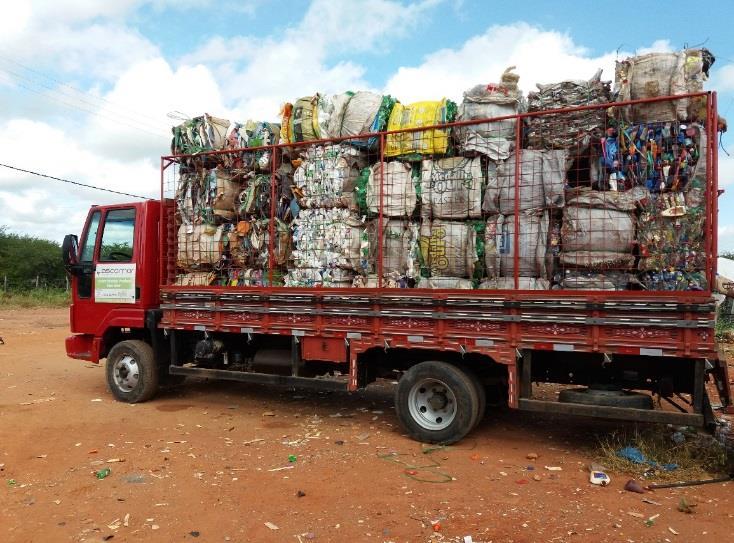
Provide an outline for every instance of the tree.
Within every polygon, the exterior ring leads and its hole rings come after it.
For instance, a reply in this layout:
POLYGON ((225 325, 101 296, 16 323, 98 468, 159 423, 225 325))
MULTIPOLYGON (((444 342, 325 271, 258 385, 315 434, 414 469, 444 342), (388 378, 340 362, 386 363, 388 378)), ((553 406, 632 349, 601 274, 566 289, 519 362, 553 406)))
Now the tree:
POLYGON ((65 272, 61 258, 61 249, 58 243, 25 235, 20 235, 9 232, 6 226, 0 226, 0 276, 6 276, 8 284, 16 288, 28 288, 35 283, 36 277, 43 283, 52 286, 60 286, 64 285, 65 272))

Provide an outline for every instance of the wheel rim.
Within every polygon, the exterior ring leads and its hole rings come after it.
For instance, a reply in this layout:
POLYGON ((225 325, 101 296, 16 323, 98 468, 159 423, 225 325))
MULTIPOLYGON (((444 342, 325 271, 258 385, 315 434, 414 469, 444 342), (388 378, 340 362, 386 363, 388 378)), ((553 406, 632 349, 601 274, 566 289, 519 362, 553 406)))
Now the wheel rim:
POLYGON ((448 427, 453 421, 456 415, 456 398, 452 390, 442 381, 432 378, 424 378, 413 385, 410 391, 408 400, 410 413, 413 419, 422 427, 429 430, 442 430, 448 427))
POLYGON ((131 355, 125 355, 116 362, 113 367, 113 376, 116 386, 121 390, 125 392, 130 392, 137 387, 139 380, 139 367, 137 362, 131 355))

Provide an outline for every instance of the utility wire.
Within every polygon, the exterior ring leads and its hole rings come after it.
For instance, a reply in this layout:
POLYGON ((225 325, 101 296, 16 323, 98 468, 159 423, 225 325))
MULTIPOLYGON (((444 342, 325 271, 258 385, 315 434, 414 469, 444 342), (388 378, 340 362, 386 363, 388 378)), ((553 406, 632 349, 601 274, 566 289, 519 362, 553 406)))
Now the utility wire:
POLYGON ((13 81, 7 74, 0 70, 0 76, 4 76, 10 83, 26 89, 31 92, 41 95, 47 99, 63 105, 69 108, 78 110, 83 112, 110 120, 114 122, 128 126, 132 128, 161 138, 165 137, 162 132, 152 132, 146 129, 103 114, 102 112, 86 108, 78 104, 74 104, 63 100, 46 91, 42 91, 17 81, 13 81))
POLYGON ((139 195, 109 189, 61 178, 33 171, 20 168, 6 164, 0 162, 0 167, 4 167, 13 170, 37 176, 62 182, 96 190, 102 191, 148 200, 153 200, 155 199, 139 195))
POLYGON ((17 76, 33 83, 61 93, 85 103, 108 110, 110 112, 138 123, 144 125, 158 129, 164 126, 162 117, 158 121, 120 104, 112 101, 104 97, 93 94, 89 92, 80 90, 49 75, 1 54, 0 55, 0 61, 17 66, 26 71, 37 75, 40 79, 44 79, 55 83, 58 87, 50 87, 39 81, 34 80, 27 76, 5 70, 17 76), (63 88, 68 89, 72 92, 64 92, 63 88), (108 106, 101 106, 101 102, 108 104, 108 106))

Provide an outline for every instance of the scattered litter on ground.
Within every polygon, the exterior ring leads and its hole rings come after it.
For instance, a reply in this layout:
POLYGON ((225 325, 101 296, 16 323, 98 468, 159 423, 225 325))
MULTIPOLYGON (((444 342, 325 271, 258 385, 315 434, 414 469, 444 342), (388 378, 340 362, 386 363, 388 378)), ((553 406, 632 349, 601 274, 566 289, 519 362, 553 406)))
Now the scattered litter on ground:
POLYGON ((105 478, 109 476, 111 473, 111 469, 109 468, 103 468, 103 469, 96 471, 95 474, 96 478, 100 480, 105 478))
POLYGON ((272 530, 277 530, 280 528, 275 524, 269 521, 264 523, 266 527, 267 527, 272 530))
POLYGON ((124 477, 125 482, 133 484, 140 484, 145 483, 145 479, 144 475, 140 474, 129 474, 124 477))
POLYGON ((634 479, 629 479, 623 489, 628 491, 643 494, 647 492, 644 487, 634 479))
POLYGON ((689 504, 685 498, 686 497, 681 497, 678 504, 677 509, 678 511, 683 513, 690 514, 694 513, 694 510, 697 504, 689 504))
MULTIPOLYGON (((429 453, 424 455, 429 457, 429 463, 425 464, 419 464, 415 463, 416 457, 407 453, 390 452, 385 454, 377 454, 378 458, 401 465, 405 476, 416 481, 431 483, 447 483, 455 480, 452 476, 440 470, 442 464, 435 460, 429 453)), ((441 449, 434 448, 432 451, 436 451, 441 449)))
POLYGON ((734 478, 731 474, 727 476, 710 479, 706 479, 687 481, 680 481, 672 483, 655 483, 648 485, 648 489, 657 489, 672 488, 692 486, 696 486, 714 483, 722 483, 732 481, 734 478))
POLYGON ((646 464, 656 468, 660 468, 666 471, 672 471, 678 468, 677 464, 671 463, 660 464, 653 460, 649 459, 641 452, 639 448, 628 446, 617 451, 617 455, 621 458, 625 459, 636 464, 646 464))
POLYGON ((606 486, 610 484, 611 480, 609 476, 605 473, 601 471, 590 471, 590 483, 594 485, 602 486, 606 486))
POLYGON ((29 402, 23 402, 18 405, 24 406, 31 405, 53 401, 57 398, 52 396, 50 397, 35 399, 29 402))

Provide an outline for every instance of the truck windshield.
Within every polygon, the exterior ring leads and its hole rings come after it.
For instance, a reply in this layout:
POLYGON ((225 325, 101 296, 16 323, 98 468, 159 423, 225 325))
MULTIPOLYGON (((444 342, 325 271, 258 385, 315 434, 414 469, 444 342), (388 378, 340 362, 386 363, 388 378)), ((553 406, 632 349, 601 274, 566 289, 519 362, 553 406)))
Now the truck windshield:
POLYGON ((108 261, 126 262, 132 261, 135 218, 135 209, 110 210, 106 216, 100 249, 99 261, 108 261))

